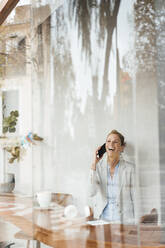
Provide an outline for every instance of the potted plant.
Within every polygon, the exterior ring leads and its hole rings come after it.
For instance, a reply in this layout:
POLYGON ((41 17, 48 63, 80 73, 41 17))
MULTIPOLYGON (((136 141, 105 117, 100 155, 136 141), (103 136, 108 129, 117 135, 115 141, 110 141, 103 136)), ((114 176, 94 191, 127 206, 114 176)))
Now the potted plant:
MULTIPOLYGON (((9 116, 5 117, 3 115, 3 131, 4 137, 0 137, 3 138, 7 138, 6 135, 9 131, 9 133, 13 133, 16 132, 16 127, 19 115, 19 114, 18 110, 14 110, 16 111, 11 111, 9 116)), ((7 193, 8 193, 12 192, 15 186, 15 175, 12 173, 4 173, 4 182, 0 183, 0 192, 7 193)), ((3 148, 5 153, 5 151, 12 152, 10 153, 15 155, 13 157, 9 159, 9 163, 13 163, 15 159, 15 156, 19 157, 18 153, 18 149, 19 148, 15 149, 17 147, 13 146, 12 148, 4 146, 6 147, 3 148), (15 154, 16 152, 16 156, 15 154)), ((4 167, 5 169, 5 164, 4 167)), ((6 168, 4 171, 5 172, 6 168)))
POLYGON ((12 133, 14 133, 16 130, 16 125, 18 120, 19 114, 18 110, 14 110, 16 111, 11 111, 9 116, 8 117, 4 117, 3 120, 3 133, 6 134, 7 132, 12 133))

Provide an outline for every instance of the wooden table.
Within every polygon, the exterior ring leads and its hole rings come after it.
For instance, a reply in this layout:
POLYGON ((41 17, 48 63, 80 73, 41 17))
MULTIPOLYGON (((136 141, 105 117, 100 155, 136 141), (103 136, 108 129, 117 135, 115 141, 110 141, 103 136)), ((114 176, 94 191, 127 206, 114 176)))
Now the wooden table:
POLYGON ((0 218, 13 224, 20 228, 24 232, 29 235, 32 235, 36 239, 52 247, 61 248, 141 248, 150 248, 148 247, 157 248, 165 248, 165 244, 161 244, 161 238, 163 234, 160 227, 152 225, 140 225, 139 227, 135 225, 126 225, 112 224, 96 226, 90 226, 85 224, 85 220, 80 217, 72 221, 66 220, 63 216, 63 207, 57 206, 49 210, 42 210, 33 207, 33 202, 31 198, 23 197, 17 197, 13 195, 10 196, 0 195, 0 218))

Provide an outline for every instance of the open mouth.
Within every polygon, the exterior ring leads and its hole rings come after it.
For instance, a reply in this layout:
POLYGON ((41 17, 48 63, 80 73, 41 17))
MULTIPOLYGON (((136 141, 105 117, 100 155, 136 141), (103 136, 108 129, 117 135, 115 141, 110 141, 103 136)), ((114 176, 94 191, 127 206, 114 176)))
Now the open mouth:
POLYGON ((112 148, 108 148, 109 151, 114 151, 114 149, 112 148))

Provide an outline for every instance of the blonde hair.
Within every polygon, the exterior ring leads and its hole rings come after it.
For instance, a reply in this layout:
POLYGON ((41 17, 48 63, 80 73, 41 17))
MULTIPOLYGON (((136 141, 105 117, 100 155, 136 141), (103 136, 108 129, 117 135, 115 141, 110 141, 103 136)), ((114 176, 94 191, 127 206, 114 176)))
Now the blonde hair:
POLYGON ((125 146, 126 144, 124 136, 119 132, 118 131, 114 129, 115 130, 113 130, 107 135, 107 139, 109 135, 114 134, 118 135, 118 137, 119 137, 121 142, 121 146, 125 146))

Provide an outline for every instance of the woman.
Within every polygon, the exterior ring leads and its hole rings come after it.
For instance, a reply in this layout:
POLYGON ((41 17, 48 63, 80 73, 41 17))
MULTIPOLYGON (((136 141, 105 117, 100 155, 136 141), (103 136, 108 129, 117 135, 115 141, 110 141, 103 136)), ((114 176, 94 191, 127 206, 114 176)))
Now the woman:
POLYGON ((131 223, 135 222, 134 221, 134 166, 120 158, 120 154, 124 151, 125 145, 124 136, 116 130, 112 130, 107 136, 105 148, 106 148, 106 152, 100 159, 98 156, 98 152, 100 147, 96 150, 94 160, 91 167, 90 184, 90 196, 92 200, 92 207, 94 218, 98 219, 98 218, 110 221, 110 222, 131 223))

